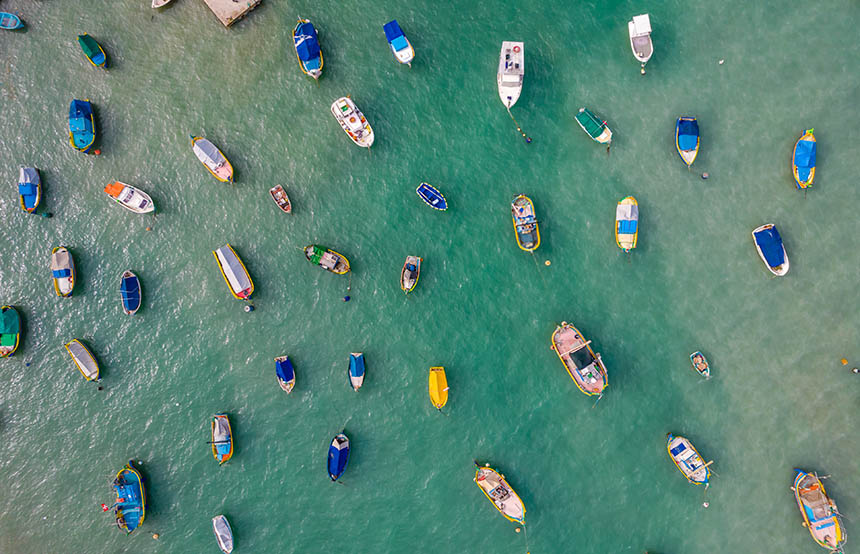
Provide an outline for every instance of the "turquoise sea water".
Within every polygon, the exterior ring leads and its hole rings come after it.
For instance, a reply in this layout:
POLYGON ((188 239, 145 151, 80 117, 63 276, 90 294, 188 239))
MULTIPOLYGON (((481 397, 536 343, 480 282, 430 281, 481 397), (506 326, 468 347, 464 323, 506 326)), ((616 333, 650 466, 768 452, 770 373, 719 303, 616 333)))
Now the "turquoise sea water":
POLYGON ((0 552, 217 552, 209 519, 224 512, 235 530, 237 552, 525 552, 526 542, 472 484, 474 458, 491 463, 506 475, 527 506, 528 547, 532 553, 820 552, 801 524, 790 489, 794 466, 833 475, 827 484, 855 537, 860 509, 856 414, 860 382, 838 360, 858 366, 857 194, 858 4, 845 0, 816 4, 796 2, 506 2, 266 2, 231 29, 224 29, 200 1, 180 0, 155 13, 147 1, 7 2, 0 9, 19 12, 29 26, 24 33, 0 32, 0 183, 0 302, 20 307, 26 332, 16 357, 0 362, 6 384, 0 391, 0 552), (549 347, 550 333, 562 319, 578 325, 608 365, 610 386, 598 406, 578 391, 549 347), (147 521, 127 538, 98 507, 112 501, 110 480, 129 457, 141 461, 148 493, 147 521), (514 116, 534 141, 526 146, 497 97, 495 75, 501 40, 525 40, 526 79, 514 116), (665 433, 688 435, 717 473, 706 495, 683 479, 665 453, 665 433), (257 286, 251 315, 229 295, 210 251, 229 241, 244 260, 257 286), (326 66, 319 86, 299 72, 289 36, 297 15, 312 19, 320 31, 326 66), (71 98, 90 98, 96 108, 101 156, 85 156, 68 147, 66 115, 71 98), (371 153, 352 145, 328 112, 332 100, 350 93, 377 131, 371 153), (773 279, 755 254, 749 231, 766 221, 778 224, 792 263, 787 277, 773 279), (521 192, 535 200, 543 241, 534 258, 515 247, 508 202, 521 192), (793 185, 788 160, 795 140, 811 126, 819 139, 817 184, 805 195, 793 185), (204 135, 221 147, 236 168, 236 186, 216 182, 192 155, 188 133, 204 135), (615 203, 630 194, 641 204, 639 248, 622 255, 612 237, 615 203), (18 165, 36 165, 43 175, 47 220, 22 213, 15 194, 18 165), (150 192, 160 211, 155 218, 136 216, 111 203, 101 190, 117 178, 150 192), (61 243, 72 248, 80 278, 73 299, 56 298, 50 282, 50 250, 61 243), (703 149, 690 173, 674 151, 674 120, 679 115, 699 116, 703 149), (643 78, 628 46, 626 21, 650 12, 656 51, 643 78), (237 440, 234 458, 219 468, 208 448, 210 416, 228 411, 237 440), (102 364, 104 391, 83 380, 61 345, 74 337, 85 339, 102 364), (331 437, 345 427, 354 449, 342 486, 328 481, 324 461, 331 437), (322 243, 350 257, 352 281, 307 264, 300 247, 322 243), (388 51, 381 25, 396 16, 417 51, 412 69, 399 66, 388 51), (581 105, 607 119, 615 134, 610 157, 572 121, 581 105), (135 317, 124 316, 119 305, 119 274, 130 267, 143 281, 144 306, 135 317), (445 416, 439 415, 426 397, 429 366, 445 365, 451 390, 445 416), (85 30, 102 43, 110 59, 107 73, 88 65, 74 39, 85 30), (287 353, 297 366, 298 386, 289 397, 276 386, 272 357, 287 353), (407 299, 398 286, 399 269, 409 253, 425 258, 419 286, 407 299), (438 185, 453 207, 443 214, 425 207, 413 192, 421 180, 438 185), (359 394, 347 386, 348 352, 364 351, 369 374, 359 394), (703 383, 690 368, 688 354, 700 349, 711 359, 714 378, 703 383), (279 213, 266 192, 281 182, 295 203, 292 217, 279 213))

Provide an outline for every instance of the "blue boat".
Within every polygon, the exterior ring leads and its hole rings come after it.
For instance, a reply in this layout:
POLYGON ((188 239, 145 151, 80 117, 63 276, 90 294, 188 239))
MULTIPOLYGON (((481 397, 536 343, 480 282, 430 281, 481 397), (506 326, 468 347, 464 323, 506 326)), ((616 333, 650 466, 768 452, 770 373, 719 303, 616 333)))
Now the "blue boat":
POLYGON ((676 147, 679 155, 684 162, 689 168, 697 157, 700 143, 699 131, 697 119, 693 117, 679 117, 676 123, 676 147))
POLYGON ((411 44, 406 37, 395 19, 383 25, 383 29, 395 59, 402 64, 411 66, 411 62, 414 58, 414 51, 411 44))
POLYGON ((123 309, 125 314, 132 315, 138 311, 141 305, 141 292, 139 278, 132 272, 126 269, 121 276, 121 285, 120 290, 123 309))
POLYGON ((318 34, 314 26, 309 20, 303 19, 299 19, 296 26, 293 31, 293 39, 299 65, 303 72, 316 80, 320 77, 324 62, 323 57, 318 40, 318 34))
POLYGON ((10 13, 4 12, 0 12, 0 29, 11 30, 19 29, 24 27, 23 23, 18 16, 10 13))
POLYGON ((814 129, 808 129, 797 141, 793 152, 792 161, 792 169, 796 184, 798 189, 805 189, 813 184, 815 173, 817 144, 813 133, 814 129))
POLYGON ((332 481, 336 481, 344 472, 348 464, 350 451, 349 439, 343 432, 334 437, 330 446, 328 454, 328 470, 329 476, 332 481))
POLYGON ((349 381, 354 390, 358 391, 361 387, 363 383, 365 375, 365 363, 363 353, 357 353, 350 353, 349 368, 348 373, 349 381))
POLYGON ((39 205, 41 197, 41 181, 38 169, 31 167, 21 167, 19 173, 18 191, 21 208, 28 213, 33 213, 39 205))
POLYGON ((288 395, 294 387, 296 379, 294 368, 288 356, 281 356, 274 359, 276 363, 276 375, 279 385, 288 395))
POLYGON ((117 477, 113 482, 113 487, 116 493, 116 500, 114 507, 117 527, 127 533, 131 533, 143 523, 145 516, 145 490, 142 478, 139 473, 133 466, 133 460, 129 460, 128 464, 117 473, 117 477))
POLYGON ((73 147, 82 152, 88 153, 95 140, 96 134, 92 105, 88 99, 82 101, 76 99, 71 102, 69 112, 69 130, 70 142, 73 147))
POLYGON ((423 201, 432 208, 442 211, 447 210, 447 201, 440 191, 427 183, 422 183, 417 187, 416 192, 423 201))
POLYGON ((771 273, 777 276, 783 276, 789 271, 790 264, 780 235, 774 224, 765 224, 755 229, 752 233, 757 250, 762 260, 771 273))

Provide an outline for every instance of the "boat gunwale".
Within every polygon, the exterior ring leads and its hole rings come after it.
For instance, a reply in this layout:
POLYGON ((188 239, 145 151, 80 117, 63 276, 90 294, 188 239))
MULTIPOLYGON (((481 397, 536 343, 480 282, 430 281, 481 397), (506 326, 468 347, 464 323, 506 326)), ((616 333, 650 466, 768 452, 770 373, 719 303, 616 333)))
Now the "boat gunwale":
POLYGON ((416 256, 407 256, 402 268, 400 281, 401 289, 406 293, 412 292, 417 285, 420 277, 421 265, 423 261, 423 258, 416 256), (406 267, 409 262, 409 258, 415 258, 417 259, 415 280, 411 287, 408 289, 404 286, 406 267))
POLYGON ((83 375, 86 381, 100 381, 100 367, 96 358, 85 344, 78 339, 76 337, 64 345, 80 373, 83 375), (83 348, 86 353, 90 356, 95 366, 95 377, 91 378, 86 374, 80 364, 76 355, 70 350, 69 345, 76 343, 83 348))
POLYGON ((317 74, 312 73, 305 68, 304 64, 299 56, 296 43, 296 32, 301 23, 309 23, 313 25, 310 20, 302 18, 298 18, 295 26, 293 29, 292 34, 294 50, 301 70, 305 74, 317 80, 321 77, 324 64, 323 52, 318 37, 318 31, 314 25, 314 29, 317 35, 316 39, 319 46, 320 67, 315 70, 317 74))
POLYGON ((195 151, 195 156, 198 160, 217 181, 222 182, 226 182, 233 183, 233 176, 234 170, 229 160, 219 147, 204 137, 197 135, 191 135, 192 151, 197 141, 204 140, 214 147, 224 159, 224 163, 229 169, 230 176, 226 179, 219 176, 204 162, 198 158, 195 151))
POLYGON ((581 392, 589 396, 601 396, 609 385, 608 380, 608 372, 605 367, 600 356, 594 352, 591 346, 591 340, 585 340, 585 344, 573 350, 566 352, 563 354, 559 352, 555 339, 556 335, 562 330, 569 328, 573 329, 583 340, 584 336, 574 325, 564 322, 557 326, 551 337, 551 342, 554 351, 567 371, 569 375, 581 392), (599 392, 592 392, 586 391, 574 376, 572 371, 562 357, 564 355, 576 352, 586 347, 595 361, 595 365, 600 369, 599 373, 603 378, 604 384, 599 392))
POLYGON ((710 468, 707 464, 690 473, 690 477, 686 474, 672 453, 670 447, 673 439, 677 438, 685 441, 694 452, 702 461, 705 465, 705 458, 701 456, 701 455, 693 444, 691 440, 686 437, 679 435, 675 435, 672 433, 667 433, 667 452, 676 467, 689 482, 697 486, 705 485, 709 484, 710 472, 710 468), (703 467, 706 471, 704 481, 696 481, 690 478, 693 475, 699 472, 703 467))
POLYGON ((481 466, 476 463, 475 475, 472 479, 485 496, 497 510, 503 516, 510 521, 524 525, 524 519, 526 511, 526 507, 525 504, 513 488, 499 472, 492 467, 488 465, 481 466), (513 518, 504 512, 496 503, 478 482, 477 479, 481 470, 488 470, 494 473, 498 476, 500 482, 506 486, 511 495, 513 495, 519 502, 523 509, 523 517, 520 519, 513 518))
MULTIPOLYGON (((232 295, 237 299, 245 301, 249 301, 255 289, 253 281, 242 260, 228 242, 224 246, 212 251, 218 265, 220 271, 232 295), (241 266, 250 284, 249 290, 246 297, 239 296, 233 289, 233 285, 229 282, 217 252, 226 245, 232 253, 241 266)), ((241 292, 248 289, 243 289, 241 292)))
POLYGON ((537 219, 536 212, 533 201, 526 195, 520 194, 511 202, 511 213, 512 221, 515 231, 515 235, 519 248, 524 251, 530 252, 534 252, 540 245, 541 240, 540 235, 539 223, 537 219), (518 229, 522 226, 529 225, 529 223, 517 224, 517 217, 515 214, 516 203, 519 199, 523 199, 527 202, 531 209, 531 213, 534 220, 536 239, 533 247, 528 248, 524 246, 521 240, 521 236, 518 229))
MULTIPOLYGON (((128 535, 138 528, 144 523, 145 515, 146 501, 144 481, 138 470, 132 465, 131 460, 124 467, 117 472, 117 479, 121 478, 122 474, 127 471, 133 473, 137 478, 140 490, 141 502, 141 516, 135 529, 129 530, 127 524, 125 524, 125 530, 128 535)), ((114 490, 117 492, 117 500, 119 500, 118 491, 114 490)))

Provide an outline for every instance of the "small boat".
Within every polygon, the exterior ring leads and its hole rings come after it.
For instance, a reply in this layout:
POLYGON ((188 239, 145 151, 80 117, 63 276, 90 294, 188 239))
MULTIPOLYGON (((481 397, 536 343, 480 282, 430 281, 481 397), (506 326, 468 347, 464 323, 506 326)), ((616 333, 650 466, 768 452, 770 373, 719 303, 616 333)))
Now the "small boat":
POLYGON ((83 35, 78 35, 77 40, 84 54, 93 66, 104 68, 106 63, 106 55, 103 49, 98 42, 85 32, 83 35))
POLYGON ((583 107, 579 111, 575 117, 576 121, 585 132, 595 141, 602 144, 611 145, 612 133, 605 121, 600 119, 591 111, 583 107))
POLYGON ((329 448, 328 455, 328 460, 327 464, 328 472, 331 481, 335 481, 342 476, 348 464, 350 452, 350 446, 348 437, 343 432, 334 437, 329 448))
POLYGON ((628 30, 631 48, 636 59, 640 62, 641 66, 640 70, 641 74, 645 75, 645 66, 653 54, 653 45, 650 36, 652 29, 651 30, 650 18, 647 13, 642 15, 634 16, 632 20, 628 22, 628 30))
POLYGON ((233 169, 230 163, 224 155, 213 143, 202 137, 190 135, 193 151, 196 156, 200 161, 215 178, 222 182, 233 182, 233 169))
POLYGON ((280 185, 277 185, 269 190, 271 196, 280 209, 285 213, 290 214, 292 209, 290 200, 284 188, 280 185))
POLYGON ((233 454, 233 438, 229 419, 226 414, 221 413, 213 416, 211 422, 211 444, 213 457, 219 462, 219 465, 223 464, 230 460, 233 454))
POLYGON ((31 167, 21 167, 19 173, 18 191, 21 208, 28 213, 33 213, 37 208, 41 199, 41 181, 38 169, 31 167))
POLYGON ((310 245, 304 248, 306 257, 310 262, 336 274, 347 274, 350 270, 350 265, 348 260, 342 255, 326 247, 317 245, 310 245))
POLYGON ((106 194, 112 198, 119 204, 130 211, 140 214, 149 213, 155 211, 155 206, 150 196, 146 193, 128 184, 118 181, 107 184, 104 190, 106 194))
POLYGON ((710 473, 709 467, 713 462, 705 463, 695 448, 688 439, 668 433, 667 436, 667 450, 671 459, 672 459, 676 466, 689 482, 695 485, 708 484, 710 473))
POLYGON ((141 305, 141 291, 139 279, 132 271, 126 269, 121 276, 121 285, 120 289, 122 306, 125 314, 132 315, 138 311, 141 305))
POLYGON ((698 373, 708 379, 710 378, 710 368, 707 360, 703 354, 699 351, 690 354, 690 360, 693 367, 698 373))
POLYGON ((292 364, 288 356, 280 356, 274 359, 276 366, 276 375, 279 386, 288 394, 293 390, 295 384, 296 378, 295 372, 292 364))
POLYGON ((449 387, 448 386, 444 367, 431 367, 429 373, 429 383, 428 385, 431 402, 438 411, 447 404, 449 387))
POLYGON ((534 206, 530 198, 524 195, 519 195, 514 200, 511 206, 512 220, 515 231, 515 235, 519 248, 528 252, 532 252, 538 248, 540 244, 540 235, 538 222, 535 215, 534 206))
POLYGON ((312 77, 316 80, 321 76, 324 62, 323 57, 318 40, 318 33, 314 26, 309 20, 299 18, 293 32, 293 40, 299 65, 303 73, 312 77))
POLYGON ((164 6, 171 2, 173 0, 152 0, 152 4, 151 5, 153 9, 156 9, 164 6))
POLYGON ((634 197, 628 196, 618 202, 616 209, 616 215, 615 236, 618 247, 627 252, 635 248, 637 244, 638 232, 638 218, 639 214, 638 203, 634 197))
POLYGON ((416 190, 416 192, 421 199, 429 206, 437 210, 442 211, 447 210, 447 201, 440 191, 427 183, 420 183, 416 190))
POLYGON ((608 385, 608 378, 606 369, 599 353, 595 355, 590 345, 592 341, 586 341, 576 328, 566 322, 562 322, 562 324, 557 326, 551 338, 553 348, 579 389, 585 394, 590 396, 595 395, 601 396, 608 385))
POLYGON ((761 259, 772 274, 778 276, 784 276, 789 270, 790 264, 780 235, 774 224, 765 224, 755 229, 752 234, 756 248, 761 259))
POLYGON ((0 29, 8 30, 12 30, 19 29, 24 27, 23 23, 17 15, 6 12, 0 12, 0 29))
POLYGON ((792 158, 792 171, 798 189, 803 189, 812 186, 815 174, 817 144, 813 133, 814 129, 808 129, 798 140, 795 145, 792 158))
POLYGON ((234 547, 234 542, 232 530, 228 521, 224 515, 217 515, 212 520, 213 530, 215 534, 218 545, 222 552, 226 554, 231 554, 234 547))
POLYGON ((56 294, 61 297, 68 297, 72 295, 75 283, 76 274, 75 269, 74 260, 70 252, 64 247, 57 247, 52 250, 51 264, 52 276, 56 294))
POLYGON ((508 483, 503 476, 486 464, 482 466, 475 460, 476 470, 474 480, 485 495, 505 518, 513 522, 524 524, 524 517, 526 510, 523 502, 508 483))
POLYGON ((372 128, 362 113, 356 106, 349 96, 337 99, 331 106, 332 113, 343 129, 357 146, 368 148, 374 143, 374 133, 372 128))
POLYGON ((88 348, 78 339, 74 339, 65 345, 65 347, 71 356, 76 366, 87 381, 100 381, 100 373, 98 363, 88 348))
POLYGON ((519 98, 522 90, 524 75, 524 63, 523 42, 503 41, 501 49, 497 77, 498 93, 503 104, 509 109, 515 105, 519 98))
POLYGON ((13 306, 6 305, 0 308, 0 358, 11 357, 18 348, 20 339, 20 316, 13 306))
POLYGON ((402 269, 401 274, 400 282, 402 290, 407 293, 411 292, 417 284, 420 274, 422 258, 415 256, 407 256, 402 269))
POLYGON ((414 51, 412 46, 404 34, 396 20, 393 20, 383 25, 383 29, 391 50, 395 58, 399 63, 411 66, 411 62, 414 58, 414 51))
POLYGON ((92 105, 88 99, 84 100, 73 99, 70 105, 69 114, 69 130, 70 142, 73 147, 82 152, 88 153, 94 142, 96 137, 96 131, 92 105))
POLYGON ((254 291, 254 284, 246 268, 241 260, 235 252, 229 243, 213 251, 221 273, 230 290, 232 295, 236 298, 242 300, 249 300, 254 291))
POLYGON ((697 120, 695 117, 679 117, 676 122, 676 147, 679 155, 684 163, 690 168, 697 156, 700 144, 700 138, 697 120))
POLYGON ((815 541, 822 547, 830 549, 833 554, 842 552, 842 548, 847 539, 842 521, 842 517, 835 503, 827 494, 820 477, 814 473, 809 473, 799 469, 795 469, 796 474, 793 485, 791 488, 804 521, 803 525, 807 528, 815 541))
POLYGON ((117 474, 112 484, 116 497, 114 508, 115 519, 117 527, 127 533, 131 533, 144 522, 146 505, 145 496, 145 489, 141 475, 133 464, 133 459, 129 461, 117 474))
POLYGON ((350 354, 348 373, 349 383, 356 392, 362 387, 365 376, 365 362, 363 354, 354 352, 350 354))

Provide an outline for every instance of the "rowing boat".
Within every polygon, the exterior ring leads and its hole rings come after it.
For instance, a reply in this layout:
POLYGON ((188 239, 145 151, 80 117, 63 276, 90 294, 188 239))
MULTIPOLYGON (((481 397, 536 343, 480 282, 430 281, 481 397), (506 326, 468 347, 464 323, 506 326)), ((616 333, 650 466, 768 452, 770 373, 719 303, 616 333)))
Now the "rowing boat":
POLYGON ((524 517, 526 509, 522 501, 503 476, 486 464, 482 466, 475 460, 476 469, 474 480, 484 494, 504 517, 510 521, 524 524, 524 517))
POLYGON ((415 288, 419 279, 422 261, 422 258, 415 256, 407 256, 402 268, 400 282, 402 290, 408 294, 410 292, 415 288))
POLYGON ((414 49, 395 19, 383 25, 383 29, 391 50, 395 58, 399 63, 411 66, 411 62, 414 58, 414 49))
POLYGON ((96 40, 86 33, 77 37, 78 42, 83 52, 91 64, 96 67, 104 68, 107 60, 106 55, 102 47, 96 40))
POLYGON ((798 189, 804 189, 812 185, 815 177, 816 157, 817 143, 813 133, 814 129, 808 129, 797 141, 794 148, 792 158, 792 172, 798 189))
POLYGON ((342 128, 354 143, 358 146, 368 148, 373 144, 375 136, 372 128, 361 111, 357 107, 350 97, 340 97, 331 104, 331 112, 342 128))
POLYGON ((11 13, 5 12, 0 12, 0 29, 8 30, 12 30, 19 29, 24 27, 22 20, 16 15, 11 13))
POLYGON ((709 467, 712 462, 705 463, 703 459, 689 440, 684 437, 672 435, 670 432, 667 436, 667 450, 671 459, 678 469, 690 483, 697 485, 708 484, 710 473, 709 467))
POLYGON ((513 201, 511 205, 511 210, 513 226, 515 230, 515 235, 519 248, 528 252, 532 252, 538 248, 540 244, 540 235, 538 222, 536 218, 534 206, 530 198, 524 195, 518 195, 513 201))
POLYGON ((595 354, 591 348, 591 341, 587 341, 574 326, 563 321, 554 331, 551 339, 553 348, 569 374, 579 389, 585 394, 590 396, 595 395, 601 396, 608 385, 608 378, 606 369, 599 353, 595 354))
POLYGON ((809 473, 800 469, 795 469, 796 474, 793 485, 791 488, 804 521, 804 525, 808 530, 817 544, 822 547, 830 549, 834 553, 842 552, 842 547, 846 540, 842 518, 835 503, 827 494, 820 477, 815 473, 809 473))
POLYGON ((290 214, 292 209, 290 200, 284 188, 281 185, 277 185, 269 190, 269 191, 272 198, 280 209, 285 213, 290 214))
POLYGON ((233 182, 233 169, 231 164, 220 150, 210 141, 202 137, 190 135, 193 152, 199 160, 216 179, 222 182, 233 182))
POLYGON ((231 554, 234 547, 234 540, 232 530, 228 521, 224 515, 219 515, 212 518, 213 530, 220 550, 225 554, 231 554))
POLYGON ((497 78, 498 94, 503 104, 509 109, 515 105, 521 94, 524 77, 524 42, 503 41, 500 52, 497 78))
POLYGON ((116 494, 116 500, 114 506, 114 514, 117 527, 129 534, 139 527, 144 522, 146 505, 145 496, 145 489, 141 475, 133 464, 133 459, 129 461, 118 473, 112 484, 114 490, 116 494))
POLYGON ((350 265, 348 260, 342 255, 326 247, 317 245, 310 245, 305 247, 304 251, 307 259, 312 263, 321 267, 326 270, 336 274, 347 274, 350 270, 350 265))
POLYGON ((421 199, 429 206, 437 210, 442 211, 447 210, 447 201, 440 191, 431 185, 423 182, 417 187, 416 192, 421 199))
POLYGON ((288 394, 293 390, 296 381, 296 377, 294 369, 289 357, 285 355, 274 358, 276 366, 276 377, 280 388, 288 394))
POLYGON ((52 277, 56 294, 61 297, 70 297, 74 290, 76 275, 74 260, 70 251, 64 247, 56 247, 52 250, 51 263, 52 277))
POLYGON ((213 416, 211 422, 211 445, 213 457, 219 462, 219 465, 223 464, 230 460, 233 454, 233 439, 231 427, 227 414, 220 413, 213 416))
POLYGON ((100 381, 100 373, 99 366, 95 358, 89 349, 78 339, 74 339, 65 345, 76 366, 87 381, 100 381))
POLYGON ((82 100, 73 99, 70 104, 68 123, 69 123, 69 135, 71 145, 76 149, 84 153, 88 153, 94 142, 96 137, 96 128, 94 120, 93 108, 88 99, 82 100))
POLYGON ((331 481, 335 481, 342 476, 349 462, 350 450, 350 442, 348 438, 343 432, 334 437, 330 445, 328 453, 327 466, 329 476, 331 481))
POLYGON ((789 271, 790 265, 780 234, 774 224, 765 224, 755 229, 752 234, 757 251, 760 257, 768 269, 773 275, 780 276, 784 276, 789 271))
POLYGON ((689 167, 693 164, 697 156, 700 145, 700 136, 697 118, 681 116, 676 120, 676 149, 683 162, 689 167))
POLYGON ((618 202, 616 209, 616 215, 615 236, 618 247, 627 252, 635 248, 637 244, 638 232, 638 218, 639 214, 638 203, 634 197, 628 196, 618 202))
POLYGON ((125 314, 132 315, 138 311, 141 305, 141 291, 139 279, 134 273, 129 270, 125 270, 121 276, 121 285, 120 289, 122 306, 125 314))
POLYGON ((710 377, 710 369, 708 361, 705 357, 700 351, 696 351, 690 355, 690 360, 694 370, 707 379, 711 378, 710 377))
POLYGON ((302 72, 317 80, 321 75, 324 63, 323 55, 319 44, 317 31, 312 23, 306 19, 299 18, 292 34, 298 62, 302 72))
POLYGON ((446 375, 444 367, 439 366, 435 367, 431 367, 429 371, 429 381, 428 386, 430 399, 434 407, 441 411, 441 408, 445 406, 448 400, 448 394, 449 388, 447 382, 446 375))
POLYGON ((236 298, 242 300, 249 300, 254 291, 254 284, 249 274, 242 261, 229 243, 213 251, 213 253, 222 275, 229 288, 232 295, 236 298))
POLYGON ((583 106, 575 116, 575 120, 584 131, 596 142, 609 145, 612 139, 612 133, 605 121, 600 119, 591 111, 583 106))
POLYGON ((151 7, 154 9, 162 7, 166 5, 172 1, 173 0, 152 0, 152 2, 151 7))
POLYGON ((362 387, 365 376, 365 362, 363 354, 354 352, 350 354, 348 370, 348 375, 349 383, 356 392, 362 387))
POLYGON ((134 213, 143 214, 155 211, 155 207, 154 203, 149 195, 143 191, 125 183, 118 181, 107 184, 104 190, 107 195, 113 199, 120 205, 134 213))
POLYGON ((652 29, 651 30, 650 18, 648 14, 635 16, 628 23, 628 31, 631 48, 635 58, 641 63, 640 70, 641 74, 645 75, 645 66, 653 54, 653 44, 650 36, 652 29))
POLYGON ((0 308, 0 358, 11 357, 15 352, 19 346, 21 325, 20 316, 14 306, 7 305, 0 308))
POLYGON ((31 167, 20 167, 19 174, 18 191, 21 208, 28 213, 33 213, 37 209, 41 199, 41 181, 38 169, 31 167))

